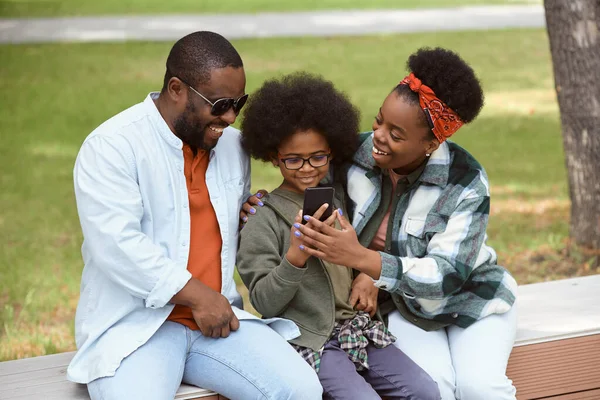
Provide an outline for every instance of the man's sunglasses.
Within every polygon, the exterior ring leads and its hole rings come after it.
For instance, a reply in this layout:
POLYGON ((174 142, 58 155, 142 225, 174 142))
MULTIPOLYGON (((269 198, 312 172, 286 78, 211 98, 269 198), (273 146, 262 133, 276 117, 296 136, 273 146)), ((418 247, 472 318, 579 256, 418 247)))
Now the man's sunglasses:
POLYGON ((248 94, 243 95, 237 99, 231 98, 222 98, 217 100, 213 103, 190 85, 184 81, 180 78, 177 78, 182 82, 190 88, 194 92, 198 95, 204 100, 211 105, 211 114, 214 116, 220 116, 224 114, 232 107, 236 115, 238 115, 240 111, 245 104, 248 98, 248 94))

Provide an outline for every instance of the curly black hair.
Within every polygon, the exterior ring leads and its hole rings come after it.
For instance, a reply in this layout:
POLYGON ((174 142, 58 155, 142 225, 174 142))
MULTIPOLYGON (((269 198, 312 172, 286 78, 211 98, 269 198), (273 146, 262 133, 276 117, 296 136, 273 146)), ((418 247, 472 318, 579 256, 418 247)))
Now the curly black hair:
POLYGON ((349 161, 357 150, 360 115, 359 111, 349 100, 346 95, 335 88, 332 82, 325 80, 320 76, 303 72, 300 72, 265 81, 261 88, 250 96, 243 115, 241 126, 243 146, 253 158, 269 162, 275 157, 282 142, 298 131, 314 130, 325 136, 333 155, 332 163, 339 164, 349 161))
MULTIPOLYGON (((455 52, 442 48, 421 48, 411 55, 407 62, 407 69, 433 90, 437 97, 458 114, 465 124, 473 121, 482 109, 484 102, 484 97, 481 85, 472 68, 455 52)), ((408 85, 397 85, 394 90, 412 103, 419 104, 418 94, 411 91, 408 85)), ((425 114, 422 121, 426 124, 425 114)))

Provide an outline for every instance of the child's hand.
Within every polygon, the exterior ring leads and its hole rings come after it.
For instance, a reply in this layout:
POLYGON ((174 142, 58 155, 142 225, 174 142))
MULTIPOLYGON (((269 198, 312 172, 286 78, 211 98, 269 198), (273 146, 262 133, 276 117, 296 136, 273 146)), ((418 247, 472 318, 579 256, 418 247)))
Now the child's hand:
POLYGON ((352 284, 352 288, 349 300, 351 306, 360 311, 364 311, 369 313, 372 318, 377 310, 377 298, 379 289, 374 284, 372 279, 366 273, 360 273, 354 280, 352 284))
MULTIPOLYGON (((299 228, 302 222, 302 210, 300 210, 295 219, 294 224, 291 229, 290 243, 290 247, 286 256, 286 257, 291 264, 298 267, 302 267, 306 262, 310 256, 305 252, 300 249, 300 245, 307 246, 307 245, 303 240, 303 236, 298 228, 299 228), (300 263, 302 264, 295 264, 300 263)), ((314 213, 313 217, 318 220, 327 209, 329 206, 326 202, 314 213)), ((322 222, 333 228, 336 220, 336 212, 334 212, 328 219, 322 222)), ((313 228, 313 223, 309 221, 306 224, 307 227, 313 228)))
MULTIPOLYGON (((300 233, 296 227, 292 225, 290 236, 290 245, 288 250, 286 254, 286 259, 293 265, 299 268, 303 268, 310 255, 302 251, 298 248, 303 244, 300 233)), ((293 224, 301 224, 302 218, 302 209, 296 216, 293 224)))

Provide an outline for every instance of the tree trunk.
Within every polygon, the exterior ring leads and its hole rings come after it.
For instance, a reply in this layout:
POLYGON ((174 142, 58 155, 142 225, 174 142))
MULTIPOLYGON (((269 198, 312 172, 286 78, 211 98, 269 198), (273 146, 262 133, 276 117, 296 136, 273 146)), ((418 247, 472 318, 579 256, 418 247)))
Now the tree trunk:
POLYGON ((571 212, 570 235, 578 245, 593 249, 600 249, 600 0, 545 0, 544 5, 555 79, 555 83, 561 118, 566 165, 568 170, 569 189, 571 201, 571 212))

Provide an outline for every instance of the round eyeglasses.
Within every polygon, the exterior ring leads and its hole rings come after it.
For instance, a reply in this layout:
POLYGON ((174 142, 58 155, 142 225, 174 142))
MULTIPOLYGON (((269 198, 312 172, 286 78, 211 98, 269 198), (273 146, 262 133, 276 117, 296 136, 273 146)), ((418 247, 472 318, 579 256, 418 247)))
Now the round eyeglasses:
POLYGON ((315 155, 308 158, 295 157, 285 158, 280 158, 287 170, 298 170, 302 168, 307 161, 312 168, 318 168, 327 165, 331 156, 331 153, 325 154, 315 155))

